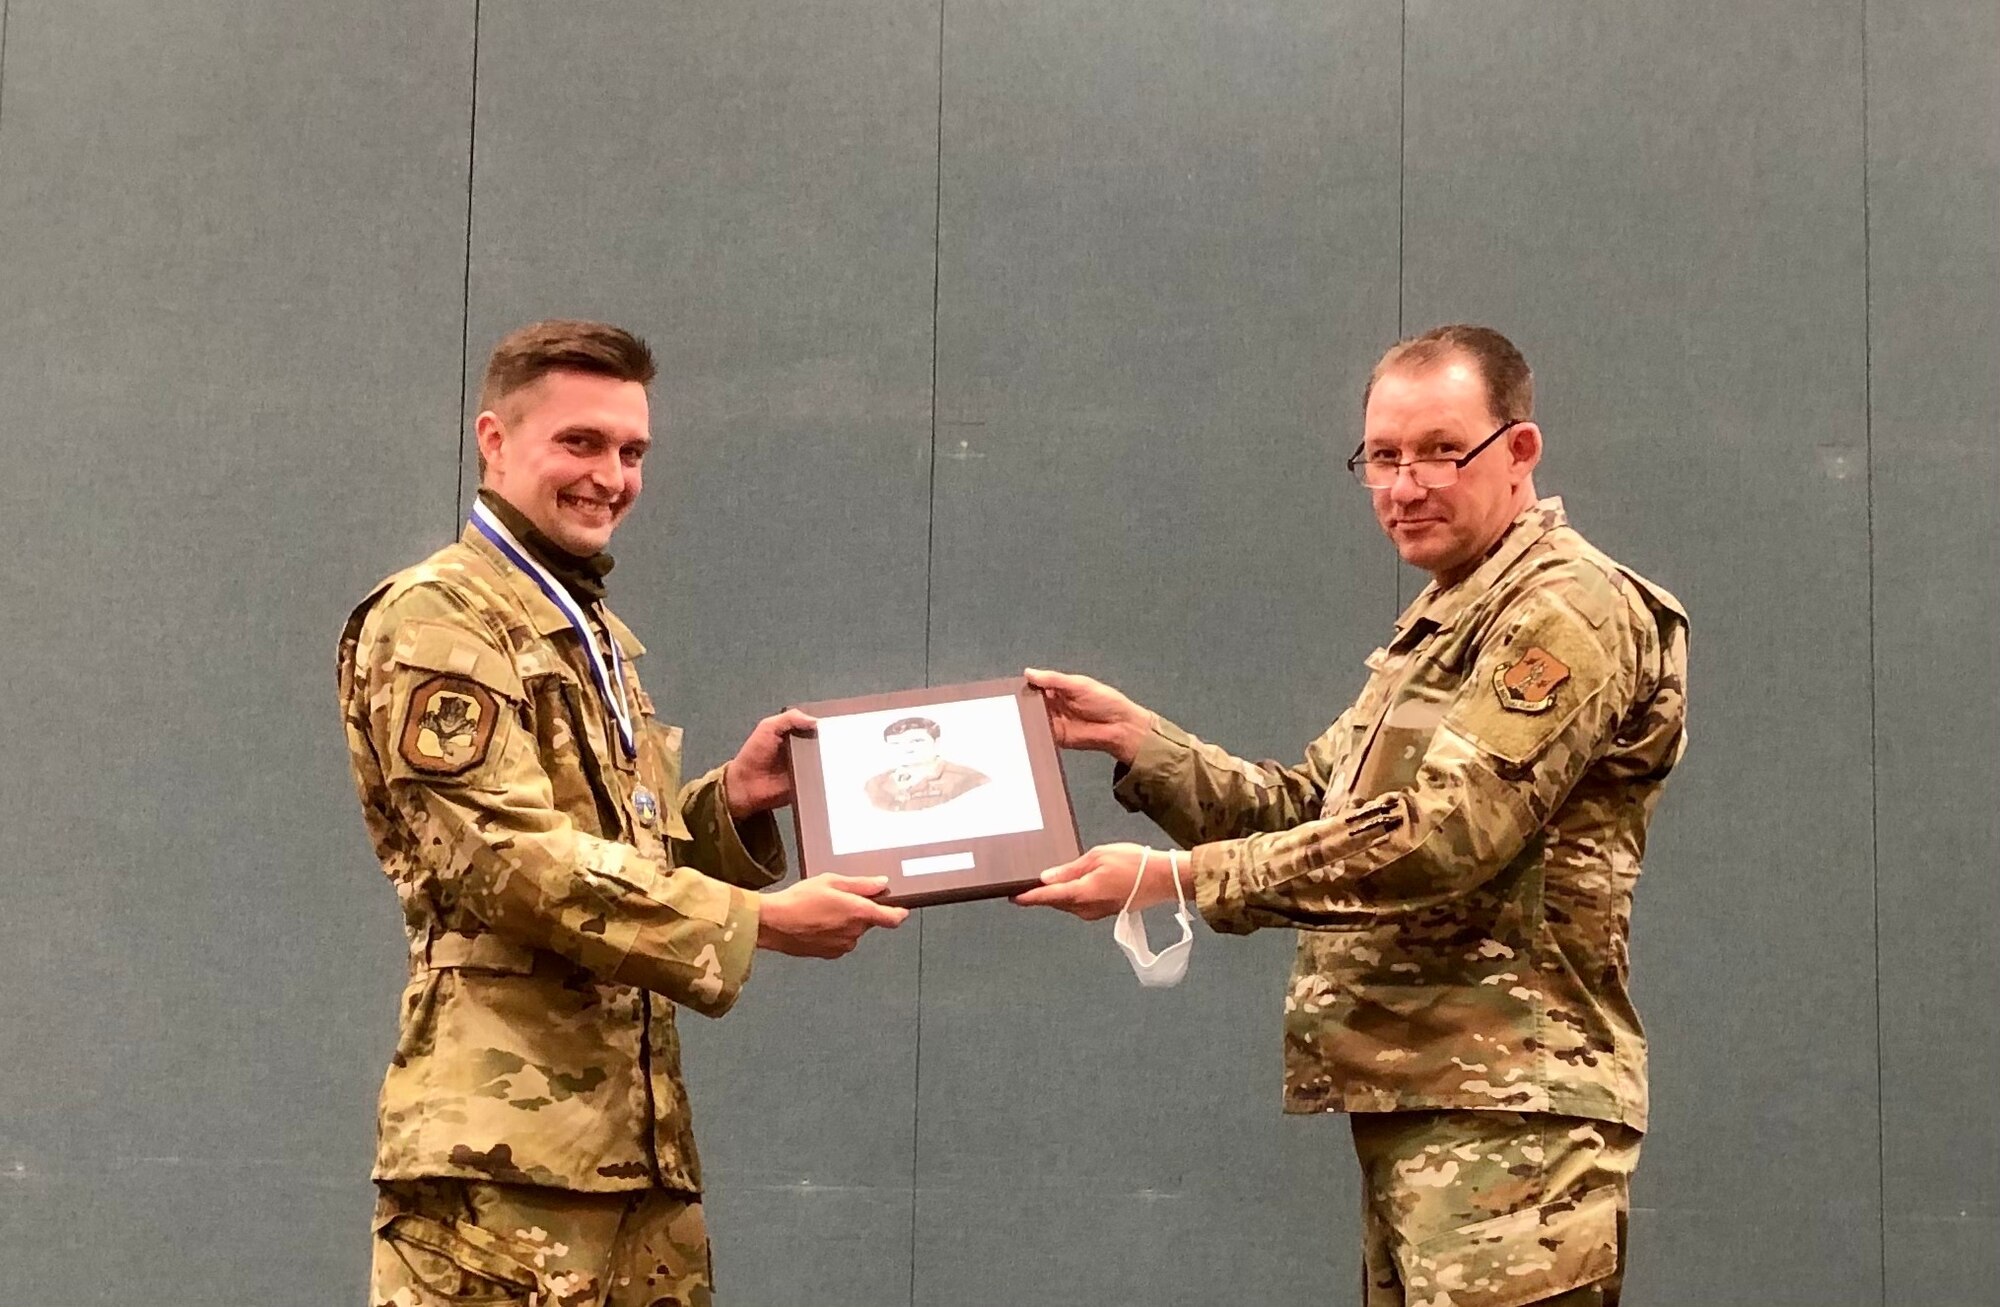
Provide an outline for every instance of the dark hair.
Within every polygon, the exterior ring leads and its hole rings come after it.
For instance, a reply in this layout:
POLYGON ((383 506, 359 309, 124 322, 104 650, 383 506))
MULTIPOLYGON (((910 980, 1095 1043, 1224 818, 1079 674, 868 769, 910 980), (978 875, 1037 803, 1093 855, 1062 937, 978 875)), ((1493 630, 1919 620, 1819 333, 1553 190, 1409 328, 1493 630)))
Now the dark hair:
POLYGON ((1498 421, 1527 421, 1533 418, 1534 389, 1531 370, 1517 347, 1506 336, 1491 328, 1466 323, 1438 327, 1397 343, 1386 352, 1372 370, 1363 397, 1364 411, 1377 381, 1392 371, 1420 370, 1459 357, 1471 362, 1484 384, 1492 416, 1498 421))
POLYGON ((887 740, 892 736, 915 730, 925 730, 933 740, 940 737, 940 729, 937 723, 930 719, 920 716, 911 716, 891 722, 883 731, 883 739, 887 740))
POLYGON ((628 331, 606 323, 558 319, 533 323, 509 333, 493 349, 484 373, 479 400, 481 410, 496 409, 509 396, 555 371, 573 371, 646 385, 654 379, 657 365, 646 342, 628 331))

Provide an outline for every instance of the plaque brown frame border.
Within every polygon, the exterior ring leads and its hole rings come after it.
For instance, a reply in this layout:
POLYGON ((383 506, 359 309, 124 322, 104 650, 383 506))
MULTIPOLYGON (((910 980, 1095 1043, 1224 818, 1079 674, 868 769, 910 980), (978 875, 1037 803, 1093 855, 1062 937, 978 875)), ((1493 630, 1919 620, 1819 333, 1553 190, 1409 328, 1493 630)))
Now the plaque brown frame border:
POLYGON ((1038 883, 1042 870, 1077 858, 1082 845, 1043 694, 1020 676, 798 704, 800 709, 821 718, 982 698, 1012 696, 1019 712, 1044 825, 1038 830, 837 855, 833 853, 818 739, 811 735, 790 735, 788 755, 796 795, 792 807, 803 877, 825 873, 888 877, 889 885, 880 902, 911 908, 1012 895, 1038 883), (908 860, 961 853, 972 853, 976 865, 970 870, 904 875, 902 865, 908 860))

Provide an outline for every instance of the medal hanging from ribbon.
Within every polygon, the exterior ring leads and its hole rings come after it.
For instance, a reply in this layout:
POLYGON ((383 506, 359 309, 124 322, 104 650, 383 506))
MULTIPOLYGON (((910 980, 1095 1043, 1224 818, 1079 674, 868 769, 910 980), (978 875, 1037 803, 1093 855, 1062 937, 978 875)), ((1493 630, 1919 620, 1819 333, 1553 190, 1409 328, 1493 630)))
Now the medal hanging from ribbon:
POLYGON ((483 502, 475 501, 470 524, 536 583, 546 596, 563 612, 581 640, 607 712, 615 723, 626 758, 635 759, 637 752, 632 712, 625 691, 622 656, 615 640, 607 636, 605 641, 610 653, 608 664, 583 610, 572 594, 555 579, 517 540, 483 502))

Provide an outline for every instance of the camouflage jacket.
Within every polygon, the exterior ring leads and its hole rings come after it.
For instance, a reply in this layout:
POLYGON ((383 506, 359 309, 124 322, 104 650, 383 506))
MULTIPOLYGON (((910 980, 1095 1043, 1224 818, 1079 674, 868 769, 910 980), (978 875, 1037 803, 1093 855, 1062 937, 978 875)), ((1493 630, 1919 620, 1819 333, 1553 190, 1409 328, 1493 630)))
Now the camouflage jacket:
POLYGON ((589 669, 588 655, 563 612, 483 536, 469 527, 460 541, 382 583, 351 615, 339 646, 339 686, 355 781, 374 848, 399 897, 410 946, 411 979, 401 998, 399 1039, 381 1091, 375 1178, 456 1177, 603 1192, 658 1186, 699 1193, 699 1168, 680 1071, 674 1003, 714 1016, 730 1008, 750 969, 759 918, 755 889, 784 875, 784 851, 768 813, 737 828, 728 813, 720 769, 679 788, 681 730, 661 724, 631 665, 644 648, 600 603, 588 611, 622 650, 640 757, 628 761, 589 669))
POLYGON ((1575 1115, 1646 1127, 1645 1039, 1627 990, 1631 899, 1660 787, 1684 751, 1686 615, 1674 597, 1607 558, 1568 526, 1559 500, 1545 500, 1521 516, 1473 574, 1449 588, 1427 587, 1401 616, 1391 642, 1366 660, 1371 675, 1357 702, 1309 747, 1302 766, 1246 762, 1161 720, 1117 785, 1116 796, 1190 848, 1199 907, 1218 931, 1300 927, 1298 954, 1285 1006, 1287 1112, 1489 1108, 1575 1115))

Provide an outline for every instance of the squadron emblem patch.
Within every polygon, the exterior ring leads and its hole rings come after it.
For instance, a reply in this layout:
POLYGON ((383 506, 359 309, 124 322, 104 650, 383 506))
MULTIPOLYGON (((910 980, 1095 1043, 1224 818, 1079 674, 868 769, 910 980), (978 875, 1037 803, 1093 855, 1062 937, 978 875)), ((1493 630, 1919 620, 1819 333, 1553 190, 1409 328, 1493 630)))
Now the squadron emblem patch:
POLYGON ((462 774, 483 761, 498 719, 497 703, 491 692, 474 682, 460 677, 440 676, 421 684, 411 697, 398 747, 405 763, 430 775, 453 776, 462 774))
POLYGON ((1526 713, 1540 713, 1554 704, 1556 689, 1571 676, 1569 667, 1547 651, 1537 646, 1529 648, 1518 660, 1495 673, 1493 685, 1503 708, 1526 713))

